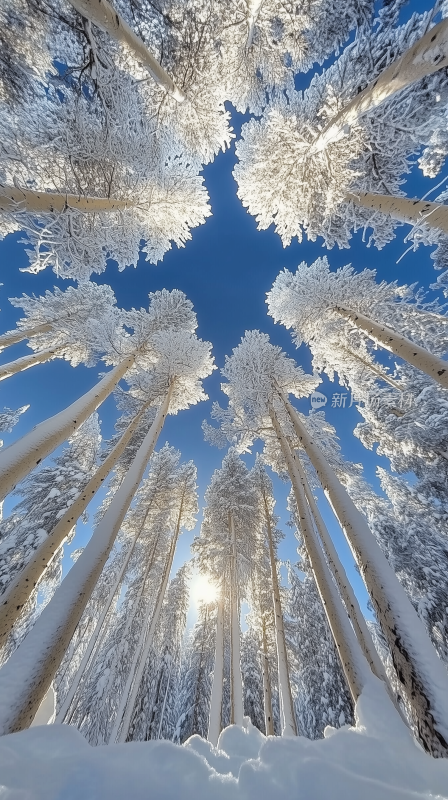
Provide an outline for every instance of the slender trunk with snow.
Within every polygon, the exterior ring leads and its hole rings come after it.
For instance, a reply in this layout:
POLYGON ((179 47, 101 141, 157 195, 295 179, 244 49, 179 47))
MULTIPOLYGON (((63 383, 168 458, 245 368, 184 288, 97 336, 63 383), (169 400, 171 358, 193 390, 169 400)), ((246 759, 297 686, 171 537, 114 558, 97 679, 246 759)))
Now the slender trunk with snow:
POLYGON ((319 480, 349 543, 375 608, 378 621, 389 645, 397 675, 405 690, 414 715, 414 720, 420 739, 426 750, 436 756, 448 757, 448 675, 444 665, 435 651, 423 624, 374 537, 363 514, 358 510, 339 480, 324 455, 303 424, 297 412, 281 390, 280 395, 288 412, 298 438, 317 473, 319 480))
POLYGON ((28 329, 22 329, 18 328, 8 332, 0 336, 0 351, 12 345, 40 334, 51 331, 53 326, 52 323, 43 323, 28 329))
POLYGON ((262 623, 262 655, 261 653, 262 665, 263 691, 265 727, 266 736, 274 736, 274 731, 272 705, 272 697, 270 680, 269 665, 266 636, 266 624, 263 616, 262 623))
POLYGON ((57 551, 110 473, 123 453, 139 424, 148 404, 145 404, 129 425, 118 442, 84 488, 80 494, 68 508, 55 526, 34 552, 32 558, 7 587, 5 591, 0 597, 0 647, 11 630, 21 612, 23 607, 57 551))
POLYGON ((231 724, 243 726, 244 711, 242 678, 241 669, 240 636, 240 619, 239 621, 240 610, 237 580, 237 564, 236 541, 234 522, 232 513, 229 513, 229 523, 231 538, 232 555, 231 556, 231 587, 230 600, 231 622, 230 626, 231 640, 231 724))
POLYGON ((117 211, 131 208, 136 204, 131 201, 112 198, 105 198, 64 193, 39 191, 3 185, 0 189, 0 212, 21 213, 19 212, 45 213, 63 212, 69 208, 85 213, 117 211))
POLYGON ((176 85, 172 79, 150 52, 142 41, 124 20, 113 8, 107 0, 69 0, 75 9, 84 17, 111 36, 115 40, 126 47, 133 55, 150 73, 155 82, 161 86, 178 102, 182 102, 186 99, 184 94, 176 85))
MULTIPOLYGON (((149 506, 143 521, 143 522, 134 538, 112 587, 88 644, 87 648, 77 671, 70 683, 70 687, 63 704, 55 720, 56 723, 63 722, 73 700, 74 696, 87 668, 92 653, 102 631, 102 627, 110 607, 122 580, 137 542, 144 528, 149 510, 149 506)), ((111 679, 114 673, 119 654, 119 647, 116 647, 112 664, 110 668, 108 683, 111 684, 111 679)), ((149 569, 148 569, 141 584, 140 591, 140 595, 137 599, 136 605, 137 607, 145 585, 145 582, 149 569)), ((121 639, 125 636, 129 627, 133 620, 134 616, 130 614, 126 623, 126 627, 121 639)), ((150 561, 152 565, 154 549, 150 561)))
POLYGON ((424 348, 416 344, 406 337, 398 333, 384 324, 376 322, 369 317, 341 306, 336 306, 332 310, 351 323, 358 329, 364 331, 371 340, 385 349, 406 361, 410 364, 428 375, 445 388, 448 388, 448 362, 433 354, 424 348))
POLYGON ((388 682, 383 665, 375 647, 364 617, 353 589, 348 579, 345 571, 316 503, 299 457, 297 455, 296 460, 297 470, 304 489, 308 504, 323 546, 332 573, 334 577, 360 645, 367 660, 374 674, 388 686, 388 682))
POLYGON ((58 357, 61 348, 51 348, 38 352, 29 354, 0 366, 0 381, 3 380, 38 364, 43 363, 58 357))
POLYGON ((378 378, 386 382, 393 388, 399 391, 403 391, 403 387, 398 382, 393 379, 376 364, 374 363, 370 363, 355 352, 348 348, 338 344, 338 350, 351 358, 355 359, 363 365, 369 372, 373 372, 378 378))
POLYGON ((345 676, 354 701, 357 701, 364 687, 369 683, 371 671, 358 642, 326 561, 314 529, 304 491, 297 468, 297 460, 290 448, 273 408, 270 411, 271 420, 286 462, 297 506, 297 511, 300 522, 300 529, 315 578, 317 587, 323 604, 345 676))
POLYGON ((375 108, 401 90, 426 76, 435 72, 448 65, 448 19, 444 19, 430 30, 395 61, 333 117, 311 146, 315 152, 321 151, 329 144, 340 139, 347 134, 351 126, 364 114, 375 108))
POLYGON ((268 539, 271 574, 273 603, 275 626, 278 667, 278 680, 283 716, 283 724, 282 735, 297 736, 297 729, 290 683, 289 670, 285 637, 283 613, 282 609, 277 571, 277 567, 273 544, 271 520, 265 494, 263 492, 263 498, 268 539))
POLYGON ((172 661, 170 661, 170 665, 167 678, 166 690, 165 690, 163 703, 161 711, 160 719, 158 728, 157 739, 159 740, 161 736, 162 725, 163 723, 166 705, 170 684, 172 669, 172 661))
POLYGON ((4 499, 26 475, 30 473, 37 465, 75 432, 81 425, 109 395, 134 362, 134 355, 126 358, 106 375, 103 379, 84 395, 61 412, 42 422, 16 442, 0 452, 0 500, 4 499))
POLYGON ((110 745, 115 742, 126 742, 133 715, 135 703, 146 663, 153 641, 156 628, 159 621, 173 561, 181 526, 183 507, 183 496, 182 498, 178 518, 172 541, 165 566, 162 582, 160 587, 156 604, 148 631, 143 627, 125 687, 123 691, 116 717, 109 741, 110 745))
POLYGON ((208 735, 208 740, 216 747, 218 743, 219 736, 221 731, 222 698, 223 692, 224 639, 224 599, 223 595, 224 587, 222 586, 217 603, 216 637, 215 646, 215 654, 213 680, 210 704, 208 735))
POLYGON ((28 635, 0 671, 0 735, 17 731, 29 726, 59 666, 110 552, 127 511, 142 477, 159 435, 169 408, 173 384, 171 384, 152 425, 141 445, 126 476, 84 550, 59 587, 28 635))
POLYGON ((255 27, 263 1, 264 0, 251 0, 248 4, 248 33, 246 43, 246 50, 250 49, 253 43, 255 27))
POLYGON ((359 192, 346 194, 346 202, 350 201, 359 206, 377 211, 389 216, 396 221, 414 226, 424 223, 430 227, 435 228, 448 234, 448 205, 441 203, 382 194, 359 192))

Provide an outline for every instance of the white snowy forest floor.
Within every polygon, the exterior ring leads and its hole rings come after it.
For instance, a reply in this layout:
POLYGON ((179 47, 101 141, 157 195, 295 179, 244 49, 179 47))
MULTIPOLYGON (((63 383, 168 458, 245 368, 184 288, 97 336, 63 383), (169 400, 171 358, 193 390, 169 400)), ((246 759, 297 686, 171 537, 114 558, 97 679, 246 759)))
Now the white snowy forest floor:
POLYGON ((245 729, 232 726, 222 732, 217 749, 196 735, 181 747, 166 741, 133 743, 93 748, 73 727, 57 725, 35 727, 0 739, 0 800, 265 800, 391 800, 443 800, 448 797, 448 760, 435 760, 424 753, 414 742, 404 724, 391 708, 376 678, 356 706, 357 725, 336 730, 327 728, 325 740, 312 741, 302 738, 266 738, 247 721, 245 729))

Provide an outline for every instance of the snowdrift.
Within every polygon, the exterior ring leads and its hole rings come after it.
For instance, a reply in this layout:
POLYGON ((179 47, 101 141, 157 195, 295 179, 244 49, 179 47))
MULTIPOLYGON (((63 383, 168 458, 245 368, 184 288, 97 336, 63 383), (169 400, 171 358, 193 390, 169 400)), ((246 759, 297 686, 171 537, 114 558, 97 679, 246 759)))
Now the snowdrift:
POLYGON ((357 704, 356 714, 357 726, 339 729, 327 728, 325 740, 312 741, 302 738, 266 738, 246 720, 244 729, 233 725, 222 731, 217 749, 198 736, 193 736, 182 748, 166 741, 134 743, 92 748, 77 730, 69 726, 53 725, 36 727, 0 739, 0 800, 150 800, 259 800, 264 797, 279 800, 402 800, 445 800, 448 796, 448 760, 433 760, 415 744, 404 724, 391 708, 380 683, 374 679, 357 704))

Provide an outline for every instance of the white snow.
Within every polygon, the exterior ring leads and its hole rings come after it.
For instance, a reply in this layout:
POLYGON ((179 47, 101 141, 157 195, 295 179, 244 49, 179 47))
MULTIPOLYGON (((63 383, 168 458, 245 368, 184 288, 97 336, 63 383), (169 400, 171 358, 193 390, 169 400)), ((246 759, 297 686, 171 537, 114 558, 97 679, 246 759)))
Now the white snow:
POLYGON ((428 757, 415 743, 401 719, 395 714, 379 681, 374 678, 359 700, 356 711, 357 727, 327 728, 324 739, 313 741, 300 737, 264 737, 246 718, 244 729, 233 725, 222 732, 216 749, 198 736, 192 736, 182 748, 167 741, 130 743, 93 748, 73 727, 58 725, 38 727, 0 738, 0 800, 84 800, 89 797, 104 800, 146 800, 150 797, 165 800, 256 800, 263 797, 278 800, 362 800, 443 800, 448 798, 448 760, 428 757))

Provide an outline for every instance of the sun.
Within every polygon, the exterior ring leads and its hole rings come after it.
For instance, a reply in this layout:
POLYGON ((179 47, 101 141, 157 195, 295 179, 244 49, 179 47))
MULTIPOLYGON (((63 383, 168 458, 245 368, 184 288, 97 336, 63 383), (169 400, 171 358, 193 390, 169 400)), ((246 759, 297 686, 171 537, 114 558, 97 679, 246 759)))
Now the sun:
POLYGON ((217 599, 218 592, 218 588, 214 582, 206 575, 196 575, 192 581, 191 590, 192 601, 197 605, 201 602, 210 603, 217 599))

